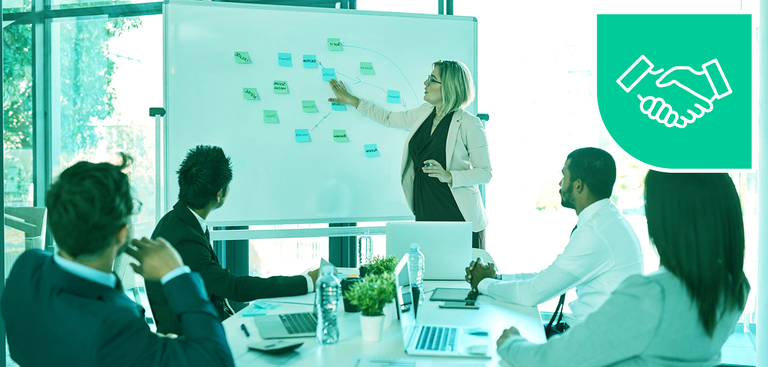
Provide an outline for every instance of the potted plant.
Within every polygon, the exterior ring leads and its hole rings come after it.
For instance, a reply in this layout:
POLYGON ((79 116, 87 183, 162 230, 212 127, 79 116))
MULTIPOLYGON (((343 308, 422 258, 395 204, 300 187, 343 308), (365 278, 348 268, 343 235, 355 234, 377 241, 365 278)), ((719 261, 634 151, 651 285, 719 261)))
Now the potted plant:
POLYGON ((393 301, 396 293, 394 274, 390 273, 385 273, 380 275, 370 274, 365 277, 365 281, 354 284, 348 292, 348 297, 351 303, 359 307, 361 311, 360 321, 363 340, 370 342, 377 342, 381 340, 381 336, 384 320, 384 308, 386 304, 393 301))
POLYGON ((364 265, 360 267, 360 276, 364 277, 369 274, 373 274, 378 275, 386 273, 393 274, 396 266, 397 266, 398 260, 396 256, 392 255, 388 256, 374 256, 369 263, 364 265))

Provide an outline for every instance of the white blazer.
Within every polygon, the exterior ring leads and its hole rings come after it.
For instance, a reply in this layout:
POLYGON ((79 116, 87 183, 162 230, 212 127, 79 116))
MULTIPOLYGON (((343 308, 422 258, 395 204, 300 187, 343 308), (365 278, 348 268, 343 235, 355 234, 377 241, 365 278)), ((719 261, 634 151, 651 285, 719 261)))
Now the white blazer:
MULTIPOLYGON (((488 220, 477 185, 489 183, 492 175, 486 134, 481 122, 477 117, 461 109, 454 112, 446 142, 446 169, 452 174, 452 181, 451 191, 459 209, 466 221, 473 222, 473 232, 478 232, 486 228, 488 220)), ((435 108, 427 102, 417 108, 400 112, 391 112, 376 106, 372 103, 361 99, 357 110, 374 121, 388 127, 410 129, 403 152, 401 168, 401 184, 407 202, 412 211, 414 207, 413 198, 413 184, 414 178, 413 163, 409 155, 409 144, 414 134, 435 108)))

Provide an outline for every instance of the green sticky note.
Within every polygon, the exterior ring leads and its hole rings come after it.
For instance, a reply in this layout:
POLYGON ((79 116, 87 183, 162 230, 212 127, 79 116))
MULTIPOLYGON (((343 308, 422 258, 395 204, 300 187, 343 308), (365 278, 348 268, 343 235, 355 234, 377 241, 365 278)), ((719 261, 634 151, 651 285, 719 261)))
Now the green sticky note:
POLYGON ((277 111, 275 110, 264 110, 263 113, 264 122, 267 123, 279 123, 277 111))
POLYGON ((302 104, 303 112, 310 113, 318 112, 316 105, 314 100, 302 100, 302 104))
POLYGON ((346 130, 333 130, 333 135, 335 143, 336 142, 349 142, 348 137, 346 133, 346 130))
POLYGON ((243 98, 247 100, 258 100, 259 98, 258 91, 257 93, 257 88, 243 88, 243 98))
POLYGON ((372 62, 360 62, 360 71, 362 75, 374 75, 375 73, 374 71, 372 62))
POLYGON ((248 52, 240 51, 236 51, 234 54, 235 62, 239 64, 246 64, 251 63, 251 59, 248 52))
POLYGON ((277 81, 277 80, 273 82, 273 90, 275 94, 288 94, 288 88, 287 81, 277 81))
POLYGON ((343 51, 340 39, 338 38, 328 38, 327 41, 328 49, 331 51, 343 51))

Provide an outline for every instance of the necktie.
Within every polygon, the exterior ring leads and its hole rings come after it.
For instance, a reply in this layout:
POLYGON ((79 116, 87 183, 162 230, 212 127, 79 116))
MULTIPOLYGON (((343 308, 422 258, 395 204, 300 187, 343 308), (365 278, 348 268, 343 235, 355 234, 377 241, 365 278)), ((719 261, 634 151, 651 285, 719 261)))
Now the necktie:
POLYGON ((210 236, 210 232, 208 228, 206 226, 205 236, 208 242, 210 243, 211 241, 210 236))

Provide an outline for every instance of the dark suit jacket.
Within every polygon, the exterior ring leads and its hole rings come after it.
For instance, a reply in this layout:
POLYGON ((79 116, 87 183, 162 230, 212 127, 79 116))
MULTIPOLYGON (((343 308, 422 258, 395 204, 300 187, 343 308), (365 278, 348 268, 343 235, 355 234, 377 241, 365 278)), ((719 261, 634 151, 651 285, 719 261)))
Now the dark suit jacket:
POLYGON ((75 366, 79 367, 102 366, 235 366, 221 323, 206 296, 200 277, 195 273, 180 275, 165 284, 167 295, 187 337, 176 339, 162 338, 151 332, 136 304, 127 297, 122 289, 110 288, 65 271, 57 265, 50 254, 37 250, 28 250, 18 258, 7 281, 2 300, 2 315, 5 321, 11 357, 21 366, 75 366))
MULTIPOLYGON (((158 223, 151 238, 162 237, 170 242, 178 251, 186 265, 201 275, 212 302, 222 321, 233 313, 225 299, 229 299, 239 302, 246 302, 261 298, 291 296, 304 294, 308 292, 306 278, 300 275, 291 277, 277 276, 266 278, 236 275, 221 267, 220 263, 195 216, 185 204, 178 202, 158 223)), ((168 306, 168 302, 159 283, 147 281, 146 288, 152 311, 158 327, 158 332, 182 334, 178 321, 168 306)))

